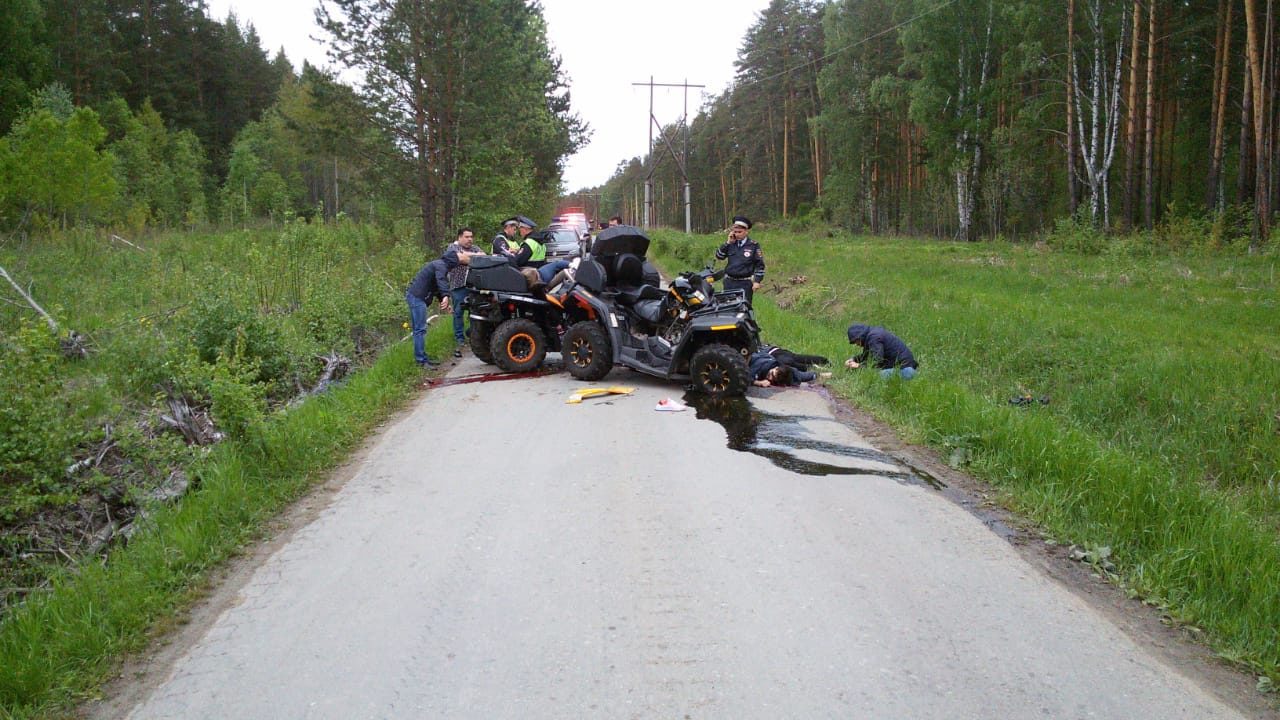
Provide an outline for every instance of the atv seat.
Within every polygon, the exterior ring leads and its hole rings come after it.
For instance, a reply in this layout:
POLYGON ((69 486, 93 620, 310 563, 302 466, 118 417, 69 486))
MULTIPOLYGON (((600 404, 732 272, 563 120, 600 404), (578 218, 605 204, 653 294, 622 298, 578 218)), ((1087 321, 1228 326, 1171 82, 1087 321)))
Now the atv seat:
POLYGON ((587 258, 581 261, 575 276, 576 283, 595 293, 603 293, 607 281, 607 274, 602 264, 594 259, 587 258))
POLYGON ((473 258, 468 270, 466 284, 476 289, 518 293, 528 292, 529 286, 523 274, 500 256, 482 256, 473 258))
POLYGON ((666 294, 660 289, 648 284, 635 287, 630 287, 620 288, 617 296, 617 300, 620 304, 629 305, 636 305, 643 301, 662 300, 666 294))
POLYGON ((632 305, 631 310, 639 317, 653 324, 658 324, 662 321, 664 314, 664 309, 665 303, 663 298, 658 299, 642 300, 637 302, 632 305))
POLYGON ((651 323, 657 324, 663 318, 666 293, 651 285, 643 285, 636 287, 621 288, 616 298, 619 305, 628 306, 635 315, 651 323))

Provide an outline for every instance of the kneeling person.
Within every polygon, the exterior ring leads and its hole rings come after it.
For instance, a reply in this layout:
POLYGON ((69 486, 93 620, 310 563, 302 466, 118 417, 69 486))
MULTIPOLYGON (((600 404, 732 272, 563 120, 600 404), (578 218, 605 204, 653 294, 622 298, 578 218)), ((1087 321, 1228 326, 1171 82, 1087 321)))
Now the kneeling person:
POLYGON ((862 348, 862 353, 846 361, 846 366, 852 369, 856 369, 869 362, 879 369, 882 377, 889 377, 896 373, 901 374, 902 378, 908 380, 916 376, 919 366, 910 349, 901 339, 883 327, 855 323, 848 328, 848 338, 850 343, 862 348))

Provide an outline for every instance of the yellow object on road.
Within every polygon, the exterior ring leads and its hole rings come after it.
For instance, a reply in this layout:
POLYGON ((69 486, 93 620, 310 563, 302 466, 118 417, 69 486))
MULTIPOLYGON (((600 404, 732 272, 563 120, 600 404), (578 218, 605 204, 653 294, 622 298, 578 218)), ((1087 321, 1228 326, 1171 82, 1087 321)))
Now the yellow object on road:
POLYGON ((604 396, 609 395, 630 395, 635 391, 635 387, 617 386, 611 386, 603 388, 584 388, 576 391, 566 400, 566 404, 580 404, 584 399, 604 396))

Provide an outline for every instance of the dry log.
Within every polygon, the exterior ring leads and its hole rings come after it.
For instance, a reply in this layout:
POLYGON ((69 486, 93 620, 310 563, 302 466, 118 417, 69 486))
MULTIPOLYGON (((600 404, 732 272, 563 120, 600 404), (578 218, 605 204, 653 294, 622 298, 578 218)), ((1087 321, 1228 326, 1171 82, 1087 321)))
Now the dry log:
POLYGON ((118 524, 114 522, 110 522, 95 533, 91 541, 86 548, 84 555, 88 556, 92 556, 96 555, 113 540, 117 534, 119 529, 118 524))
POLYGON ((51 330, 56 334, 59 330, 59 326, 52 316, 47 312, 17 283, 13 279, 4 268, 0 265, 0 277, 3 277, 23 298, 28 304, 32 308, 40 314, 45 319, 51 330))
MULTIPOLYGON (((64 356, 73 359, 82 359, 88 356, 89 348, 86 337, 73 330, 59 340, 60 347, 64 356)), ((35 301, 30 294, 15 281, 1 265, 0 267, 0 275, 17 291, 30 307, 42 316, 51 330, 55 335, 59 333, 60 327, 56 320, 35 301)))
POLYGON ((311 390, 302 392, 289 403, 290 407, 296 406, 309 397, 325 392, 333 381, 342 377, 350 370, 351 360, 331 351, 330 355, 316 356, 317 360, 323 362, 325 366, 316 384, 311 390))
POLYGON ((204 412, 193 411, 185 398, 171 396, 166 400, 170 410, 169 414, 161 414, 160 419, 163 423, 181 433, 188 443, 202 446, 218 442, 224 438, 223 434, 215 429, 212 422, 204 412))
POLYGON ((113 233, 110 237, 113 242, 120 242, 124 244, 137 250, 145 252, 145 248, 139 246, 113 233))

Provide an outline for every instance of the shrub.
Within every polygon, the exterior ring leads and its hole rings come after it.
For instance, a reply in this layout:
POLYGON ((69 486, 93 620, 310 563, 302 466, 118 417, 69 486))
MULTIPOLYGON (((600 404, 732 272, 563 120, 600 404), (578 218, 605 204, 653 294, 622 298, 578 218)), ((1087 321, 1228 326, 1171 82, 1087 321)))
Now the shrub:
POLYGON ((40 496, 56 489, 80 435, 66 419, 70 414, 61 395, 61 381, 57 371, 60 364, 56 339, 46 327, 24 323, 14 335, 0 335, 0 342, 5 360, 0 366, 0 457, 0 519, 11 519, 14 514, 38 505, 40 496))
POLYGON ((1208 248, 1215 250, 1236 247, 1247 247, 1250 239, 1254 215, 1252 205, 1229 205, 1214 213, 1209 231, 1208 248))
POLYGON ((1155 239, 1162 245, 1171 250, 1177 251, 1206 248, 1210 247, 1214 236, 1214 224, 1212 220, 1192 214, 1182 212, 1176 207, 1171 207, 1164 220, 1155 229, 1155 239))
POLYGON ((214 423, 231 438, 238 440, 257 440, 265 419, 265 403, 266 387, 255 380, 259 375, 259 361, 245 354, 246 346, 245 337, 242 332, 237 338, 233 350, 229 353, 221 354, 213 367, 209 384, 210 410, 214 423))
POLYGON ((294 364, 282 332, 276 323, 251 309, 225 298, 216 298, 210 302, 196 304, 190 316, 193 341, 200 360, 213 365, 221 355, 230 355, 237 352, 254 361, 256 369, 255 381, 273 384, 287 384, 294 364))
POLYGON ((1107 239, 1103 230, 1085 218, 1061 218, 1055 221, 1054 228, 1045 236, 1045 242, 1055 249, 1090 255, 1100 254, 1107 244, 1107 239))

